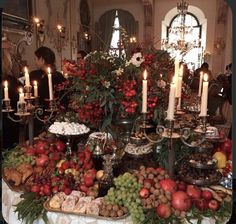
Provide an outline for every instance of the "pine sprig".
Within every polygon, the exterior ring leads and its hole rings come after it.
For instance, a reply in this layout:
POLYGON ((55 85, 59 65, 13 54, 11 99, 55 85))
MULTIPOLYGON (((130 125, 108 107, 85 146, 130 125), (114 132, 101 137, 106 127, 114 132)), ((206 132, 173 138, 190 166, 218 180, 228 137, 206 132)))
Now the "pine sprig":
POLYGON ((34 221, 40 218, 42 218, 42 219, 44 222, 46 224, 48 223, 48 219, 46 214, 46 210, 44 208, 43 203, 45 202, 46 198, 44 197, 37 198, 35 193, 27 193, 23 195, 22 194, 23 199, 18 204, 14 205, 17 208, 13 211, 16 213, 17 213, 18 219, 25 222, 25 224, 33 224, 34 221))

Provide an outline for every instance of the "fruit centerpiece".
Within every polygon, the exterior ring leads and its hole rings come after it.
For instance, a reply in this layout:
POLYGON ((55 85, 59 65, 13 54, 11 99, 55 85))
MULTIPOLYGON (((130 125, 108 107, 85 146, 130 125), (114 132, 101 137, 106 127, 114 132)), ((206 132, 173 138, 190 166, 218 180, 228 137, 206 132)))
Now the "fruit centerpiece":
POLYGON ((86 216, 90 216, 99 219, 115 220, 122 219, 130 215, 134 223, 181 223, 184 219, 190 222, 195 219, 201 220, 206 217, 210 217, 214 219, 219 223, 223 223, 227 220, 231 213, 231 203, 232 191, 219 185, 209 186, 197 186, 193 184, 188 184, 177 178, 171 178, 167 170, 161 167, 155 167, 143 166, 131 172, 126 172, 114 177, 112 185, 103 198, 100 195, 99 182, 105 173, 101 170, 98 171, 94 169, 92 157, 92 152, 88 145, 73 151, 69 159, 65 156, 66 146, 64 142, 50 135, 47 137, 36 141, 34 147, 18 147, 7 153, 4 159, 4 179, 9 185, 20 186, 17 184, 24 185, 24 197, 16 206, 16 211, 19 219, 26 220, 31 224, 36 219, 42 217, 47 224, 47 211, 86 216), (31 172, 25 178, 26 172, 22 172, 20 176, 9 174, 9 169, 14 169, 18 172, 25 167, 31 172), (32 205, 26 215, 24 207, 32 205), (30 165, 32 169, 28 169, 30 165))

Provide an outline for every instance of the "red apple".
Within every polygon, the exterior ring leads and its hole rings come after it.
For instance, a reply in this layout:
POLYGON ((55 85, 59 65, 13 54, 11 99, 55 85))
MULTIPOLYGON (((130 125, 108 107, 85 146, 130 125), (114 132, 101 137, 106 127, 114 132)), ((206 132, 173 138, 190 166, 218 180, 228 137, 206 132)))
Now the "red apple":
POLYGON ((201 197, 207 200, 211 200, 213 197, 212 192, 208 190, 203 190, 201 194, 201 197))
POLYGON ((36 158, 35 162, 36 160, 36 166, 42 166, 46 165, 46 164, 48 160, 49 159, 47 155, 43 154, 42 154, 37 158, 36 158))
POLYGON ((148 198, 148 197, 150 193, 148 189, 147 188, 144 188, 140 189, 140 190, 139 194, 141 198, 148 198))
POLYGON ((178 210, 181 211, 187 211, 191 208, 192 204, 191 198, 188 196, 186 192, 182 191, 177 191, 172 194, 172 198, 171 202, 173 207, 178 210))
POLYGON ((156 212, 159 217, 162 218, 166 219, 166 218, 170 217, 171 213, 171 209, 169 205, 165 204, 159 204, 156 209, 156 212))
POLYGON ((33 192, 38 193, 40 190, 40 186, 38 185, 33 185, 31 188, 31 192, 33 192))
POLYGON ((93 178, 90 176, 84 176, 84 183, 86 187, 88 187, 93 186, 94 182, 94 178, 93 178))
POLYGON ((199 199, 195 199, 194 202, 194 203, 196 207, 197 208, 201 211, 204 211, 208 209, 208 204, 207 200, 206 200, 203 198, 197 198, 199 199))
POLYGON ((32 156, 30 155, 35 155, 36 152, 34 147, 30 146, 28 146, 26 150, 26 155, 32 156))
POLYGON ((194 199, 199 199, 201 195, 201 190, 196 186, 192 185, 188 185, 187 188, 187 190, 186 191, 189 196, 194 199))
POLYGON ((208 204, 208 208, 214 211, 217 211, 218 210, 220 206, 218 201, 214 199, 213 199, 209 201, 208 204))
POLYGON ((55 144, 57 151, 62 152, 64 152, 66 148, 66 144, 60 140, 58 140, 53 144, 55 144))
POLYGON ((177 185, 175 181, 169 178, 165 179, 164 179, 159 182, 163 190, 168 191, 172 193, 176 191, 177 189, 177 185))

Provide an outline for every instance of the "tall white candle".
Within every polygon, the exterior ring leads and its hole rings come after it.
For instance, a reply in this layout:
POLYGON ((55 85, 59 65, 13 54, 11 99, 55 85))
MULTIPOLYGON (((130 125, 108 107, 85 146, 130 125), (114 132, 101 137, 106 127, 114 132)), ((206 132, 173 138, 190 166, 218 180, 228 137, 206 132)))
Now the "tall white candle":
POLYGON ((144 77, 142 84, 142 113, 146 113, 147 111, 147 79, 146 81, 147 77, 147 71, 145 70, 143 75, 144 77))
POLYGON ((175 59, 175 70, 174 77, 175 75, 175 80, 176 84, 175 82, 176 88, 175 97, 177 97, 179 85, 178 83, 179 79, 178 81, 179 71, 179 55, 177 55, 175 59))
POLYGON ((8 87, 8 83, 6 80, 4 83, 4 100, 9 100, 9 96, 8 87))
POLYGON ((21 88, 19 88, 19 102, 24 102, 24 96, 23 89, 21 88))
POLYGON ((208 79, 208 75, 205 73, 204 75, 202 89, 201 104, 201 110, 199 116, 207 116, 207 112, 208 98, 208 86, 209 84, 208 79))
POLYGON ((30 86, 30 79, 27 67, 25 67, 25 84, 26 86, 30 86))
POLYGON ((48 79, 49 93, 49 100, 53 100, 53 91, 52 80, 52 76, 50 67, 48 67, 48 79))
POLYGON ((179 72, 178 81, 178 85, 176 89, 176 97, 181 98, 182 86, 183 72, 183 65, 181 65, 179 72))
POLYGON ((173 80, 170 86, 169 99, 167 114, 167 118, 165 119, 172 120, 174 119, 175 103, 175 99, 176 85, 175 81, 176 79, 176 75, 175 77, 174 75, 173 80))
POLYGON ((34 81, 34 97, 38 97, 38 88, 37 81, 34 81))
POLYGON ((198 95, 200 98, 202 91, 202 85, 203 77, 203 73, 201 70, 200 74, 199 85, 198 95))

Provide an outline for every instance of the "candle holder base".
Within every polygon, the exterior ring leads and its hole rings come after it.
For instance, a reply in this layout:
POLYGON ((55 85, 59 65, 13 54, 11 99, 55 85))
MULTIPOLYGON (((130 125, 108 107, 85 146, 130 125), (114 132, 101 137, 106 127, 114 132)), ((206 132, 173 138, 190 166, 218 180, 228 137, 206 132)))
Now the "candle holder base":
POLYGON ((31 92, 32 90, 32 86, 31 85, 27 86, 25 84, 24 88, 25 92, 25 99, 31 98, 32 94, 31 92))
POLYGON ((2 101, 3 107, 2 112, 10 112, 15 111, 11 108, 10 99, 3 99, 2 101))
POLYGON ((50 112, 54 112, 58 111, 57 104, 56 106, 56 101, 54 100, 46 100, 49 101, 49 108, 47 109, 45 109, 45 111, 50 112))
POLYGON ((18 101, 17 104, 17 113, 22 114, 28 113, 27 112, 27 103, 24 101, 18 101))

